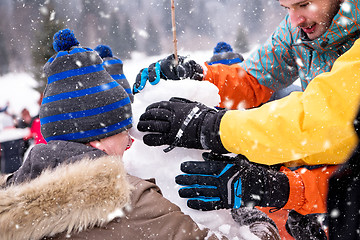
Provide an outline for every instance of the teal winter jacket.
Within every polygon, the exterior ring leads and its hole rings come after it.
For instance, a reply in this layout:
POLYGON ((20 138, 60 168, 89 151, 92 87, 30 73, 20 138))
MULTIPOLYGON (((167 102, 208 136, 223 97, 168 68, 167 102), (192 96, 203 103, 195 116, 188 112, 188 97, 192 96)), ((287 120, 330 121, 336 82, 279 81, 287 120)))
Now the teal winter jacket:
POLYGON ((240 64, 244 69, 258 80, 260 84, 265 86, 275 91, 290 85, 299 78, 300 78, 303 91, 312 79, 321 73, 330 71, 335 60, 350 48, 360 36, 359 0, 345 0, 339 11, 335 16, 331 25, 327 31, 319 38, 314 40, 308 40, 306 34, 299 28, 295 28, 291 26, 290 19, 288 14, 264 45, 250 55, 247 60, 240 64))

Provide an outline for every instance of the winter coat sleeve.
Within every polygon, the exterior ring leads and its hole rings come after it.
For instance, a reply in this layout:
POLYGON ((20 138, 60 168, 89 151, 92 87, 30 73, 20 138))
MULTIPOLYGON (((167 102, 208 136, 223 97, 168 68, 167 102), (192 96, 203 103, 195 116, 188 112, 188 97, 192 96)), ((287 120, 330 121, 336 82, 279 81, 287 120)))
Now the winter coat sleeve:
POLYGON ((286 174, 289 180, 290 190, 289 198, 286 204, 282 209, 292 209, 303 215, 317 213, 327 213, 326 204, 326 200, 328 188, 328 182, 333 172, 337 171, 338 165, 325 166, 324 166, 313 169, 308 169, 304 167, 299 168, 293 171, 286 167, 282 167, 280 171, 286 174))
MULTIPOLYGON (((192 239, 226 240, 227 238, 205 228, 201 228, 194 222, 190 216, 184 214, 179 207, 163 197, 160 190, 157 185, 152 182, 141 179, 134 176, 128 175, 127 180, 134 187, 130 196, 130 205, 123 210, 117 213, 120 217, 113 220, 104 226, 83 231, 78 234, 73 234, 65 238, 73 240, 84 239, 92 239, 96 240, 109 239, 171 239, 175 240, 192 239)), ((56 238, 45 238, 48 239, 65 239, 64 234, 56 238)))
POLYGON ((206 68, 204 79, 216 85, 219 89, 219 94, 221 98, 221 102, 220 106, 229 109, 246 109, 256 107, 263 103, 267 102, 270 98, 274 91, 281 89, 290 85, 298 78, 298 72, 294 54, 291 52, 292 37, 288 18, 285 18, 265 44, 255 51, 242 63, 229 66, 220 64, 208 65, 205 62, 206 68))
POLYGON ((312 80, 304 92, 294 92, 282 99, 265 104, 259 108, 242 111, 227 111, 220 122, 220 137, 223 145, 228 151, 247 156, 251 161, 268 165, 302 160, 302 164, 308 165, 331 164, 343 163, 356 145, 357 139, 352 122, 356 115, 360 100, 360 83, 359 79, 360 59, 360 40, 357 40, 353 47, 347 52, 337 59, 331 71, 320 75, 312 80))
POLYGON ((288 15, 287 15, 266 42, 259 48, 248 56, 245 61, 239 64, 241 66, 250 74, 256 78, 260 84, 274 91, 284 88, 290 85, 299 77, 298 64, 301 65, 300 60, 296 58, 292 49, 294 42, 293 36, 295 36, 293 31, 296 31, 291 27, 291 23, 288 15))
POLYGON ((269 100, 273 92, 272 90, 260 84, 259 84, 258 80, 248 73, 240 66, 236 64, 231 66, 220 64, 209 65, 205 63, 207 68, 206 73, 204 80, 206 80, 212 83, 218 87, 221 100, 220 107, 230 109, 246 109, 255 107, 269 100))
POLYGON ((139 235, 144 239, 180 239, 228 239, 219 235, 217 235, 206 228, 201 228, 192 220, 190 216, 184 214, 177 205, 174 204, 162 196, 159 188, 153 183, 131 176, 129 176, 130 181, 135 188, 131 197, 131 209, 126 214, 126 220, 122 219, 124 228, 127 232, 128 239, 139 239, 139 235))

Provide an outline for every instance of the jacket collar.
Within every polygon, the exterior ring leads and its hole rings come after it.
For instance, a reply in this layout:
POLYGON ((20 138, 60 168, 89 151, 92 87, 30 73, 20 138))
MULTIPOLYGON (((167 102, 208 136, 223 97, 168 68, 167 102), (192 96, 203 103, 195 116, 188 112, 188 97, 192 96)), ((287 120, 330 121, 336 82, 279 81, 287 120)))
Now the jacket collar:
POLYGON ((18 184, 35 178, 39 176, 43 170, 47 169, 51 169, 56 167, 61 164, 73 163, 82 159, 87 158, 94 159, 107 154, 102 151, 98 149, 88 146, 82 143, 79 143, 67 141, 51 141, 46 144, 39 144, 34 146, 31 150, 28 156, 22 165, 15 173, 11 175, 9 179, 8 184, 12 184, 13 183, 18 184))
POLYGON ((62 164, 54 169, 45 171, 38 177, 28 182, 18 185, 11 185, 4 189, 0 189, 0 230, 3 240, 32 239, 39 239, 45 236, 50 236, 64 232, 68 233, 106 224, 116 217, 112 213, 117 212, 127 205, 129 201, 131 186, 128 182, 126 176, 122 161, 119 157, 105 156, 92 161, 88 158, 83 159, 74 163, 66 164, 62 164))

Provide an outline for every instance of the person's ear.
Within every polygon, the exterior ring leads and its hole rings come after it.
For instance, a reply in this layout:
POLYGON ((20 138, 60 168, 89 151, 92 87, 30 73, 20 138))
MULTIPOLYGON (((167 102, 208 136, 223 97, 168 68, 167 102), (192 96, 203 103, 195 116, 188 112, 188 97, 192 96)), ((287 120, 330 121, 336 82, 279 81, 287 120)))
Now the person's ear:
POLYGON ((105 151, 103 145, 102 147, 102 143, 98 140, 94 140, 96 141, 89 142, 90 146, 91 146, 95 148, 100 149, 100 150, 105 151))

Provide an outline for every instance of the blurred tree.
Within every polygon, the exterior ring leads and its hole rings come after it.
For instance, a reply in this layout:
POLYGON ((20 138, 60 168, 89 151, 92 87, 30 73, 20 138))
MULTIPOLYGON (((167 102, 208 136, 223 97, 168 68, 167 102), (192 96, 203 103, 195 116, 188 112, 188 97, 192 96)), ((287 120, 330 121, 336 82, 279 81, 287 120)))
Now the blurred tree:
MULTIPOLYGON (((164 51, 171 51, 172 47, 171 2, 167 0, 154 0, 148 1, 134 0, 5 0, 0 0, 0 31, 5 39, 10 65, 10 71, 22 71, 41 72, 33 69, 33 51, 38 51, 39 41, 36 35, 42 35, 37 31, 42 31, 43 19, 44 17, 39 10, 50 1, 55 5, 56 19, 66 19, 66 26, 74 31, 80 43, 84 46, 93 47, 100 43, 109 44, 112 40, 110 33, 118 31, 119 37, 115 37, 115 41, 120 42, 122 47, 127 43, 131 47, 124 47, 125 50, 118 49, 120 58, 128 58, 135 47, 139 51, 144 51, 146 39, 144 37, 142 29, 146 28, 147 19, 151 18, 159 35, 164 51), (111 14, 115 10, 119 23, 115 30, 111 14)), ((175 0, 178 46, 187 50, 202 50, 207 49, 221 39, 236 39, 238 26, 242 26, 245 30, 249 29, 247 38, 253 42, 266 40, 271 33, 286 14, 286 10, 279 7, 278 1, 245 0, 241 1, 235 0, 175 0)))
POLYGON ((113 12, 111 15, 110 20, 111 24, 108 42, 112 49, 113 53, 121 59, 131 59, 131 54, 136 48, 136 41, 134 37, 134 31, 131 25, 131 22, 126 14, 124 17, 122 23, 120 21, 117 13, 113 12))
POLYGON ((8 43, 10 41, 11 37, 11 32, 8 23, 10 20, 11 14, 9 10, 10 10, 10 4, 9 2, 5 0, 6 1, 0 1, 0 15, 2 19, 0 22, 0 72, 0 76, 5 74, 9 72, 9 68, 10 62, 9 54, 11 49, 9 48, 8 43))
POLYGON ((80 15, 79 28, 80 31, 79 36, 82 35, 82 38, 80 37, 79 41, 81 41, 82 45, 86 45, 91 46, 95 44, 100 36, 106 35, 106 26, 108 23, 108 14, 107 16, 108 8, 108 4, 103 0, 82 0, 82 10, 80 15))
POLYGON ((101 44, 108 44, 111 48, 114 55, 120 57, 121 59, 123 58, 120 53, 122 50, 123 45, 122 44, 119 40, 120 39, 122 35, 121 30, 121 25, 118 17, 118 13, 114 12, 112 12, 110 18, 110 25, 107 41, 105 41, 101 44))
POLYGON ((134 36, 134 31, 132 25, 132 23, 128 15, 125 15, 125 20, 123 24, 122 35, 121 41, 123 42, 124 47, 122 52, 120 52, 120 55, 123 54, 125 59, 131 58, 131 53, 135 50, 137 49, 136 42, 136 40, 134 36))
POLYGON ((192 24, 189 25, 191 26, 193 31, 201 35, 214 36, 215 31, 211 23, 211 18, 208 10, 206 6, 206 1, 208 0, 199 0, 201 1, 196 1, 196 6, 194 6, 190 13, 191 13, 191 19, 192 24))
POLYGON ((248 34, 246 30, 245 30, 241 27, 239 27, 237 33, 236 39, 234 45, 234 49, 235 47, 236 51, 242 54, 247 52, 249 51, 249 47, 247 38, 248 34))
POLYGON ((145 51, 148 56, 160 55, 162 50, 161 45, 159 33, 154 24, 151 18, 148 18, 147 22, 147 26, 146 29, 148 34, 148 38, 146 39, 145 46, 145 51))
MULTIPOLYGON (((180 1, 175 1, 176 6, 175 7, 177 30, 177 31, 181 32, 186 30, 188 27, 192 28, 196 23, 194 20, 194 14, 193 14, 195 9, 194 5, 195 5, 193 0, 184 0, 180 1)), ((170 5, 170 1, 168 1, 169 3, 170 5)))
POLYGON ((35 35, 35 42, 34 47, 32 52, 34 69, 33 73, 36 80, 39 82, 38 91, 41 92, 43 91, 46 85, 47 81, 43 71, 43 67, 46 62, 49 58, 55 54, 52 43, 53 43, 53 37, 56 32, 64 28, 64 23, 60 20, 55 20, 55 13, 54 8, 52 2, 49 1, 47 4, 42 7, 41 11, 43 15, 42 19, 39 23, 39 28, 35 35))
MULTIPOLYGON (((165 31, 164 32, 167 37, 172 36, 172 29, 171 10, 171 1, 163 1, 162 6, 162 11, 161 15, 162 17, 161 23, 162 21, 162 27, 163 27, 165 31)), ((177 16, 176 18, 177 12, 177 5, 175 2, 175 20, 177 20, 177 16)), ((176 30, 179 31, 179 29, 176 30)))
MULTIPOLYGON (((194 8, 193 5, 194 5, 193 0, 184 0, 180 1, 175 1, 175 14, 176 28, 177 32, 184 32, 188 27, 193 28, 194 25, 196 25, 196 21, 195 23, 193 17, 192 13, 194 8)), ((168 1, 163 1, 163 12, 162 14, 163 18, 161 22, 162 22, 165 28, 165 32, 168 36, 172 35, 171 9, 171 1, 167 0, 168 1)))
MULTIPOLYGON (((243 2, 242 1, 241 6, 243 9, 241 22, 243 26, 245 26, 249 29, 255 30, 251 32, 248 32, 248 34, 251 34, 252 38, 256 38, 257 40, 261 35, 263 38, 264 34, 264 29, 267 25, 265 21, 263 21, 264 17, 264 8, 263 6, 264 4, 262 0, 253 0, 249 1, 243 2)), ((267 35, 266 38, 268 37, 267 35)))
POLYGON ((0 32, 0 68, 0 76, 5 74, 9 72, 9 64, 8 49, 6 45, 6 41, 4 36, 2 32, 0 32))
POLYGON ((8 45, 10 61, 10 65, 11 71, 25 71, 32 70, 32 49, 34 46, 33 42, 34 38, 34 33, 37 27, 39 19, 42 17, 39 10, 40 6, 40 0, 36 0, 32 1, 31 0, 17 1, 11 0, 11 7, 7 10, 11 13, 11 17, 7 23, 5 18, 1 17, 1 21, 6 23, 10 30, 9 36, 5 36, 9 39, 9 45, 8 45))

